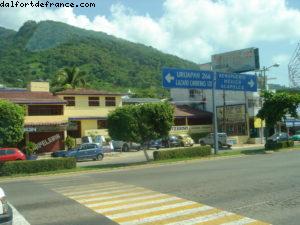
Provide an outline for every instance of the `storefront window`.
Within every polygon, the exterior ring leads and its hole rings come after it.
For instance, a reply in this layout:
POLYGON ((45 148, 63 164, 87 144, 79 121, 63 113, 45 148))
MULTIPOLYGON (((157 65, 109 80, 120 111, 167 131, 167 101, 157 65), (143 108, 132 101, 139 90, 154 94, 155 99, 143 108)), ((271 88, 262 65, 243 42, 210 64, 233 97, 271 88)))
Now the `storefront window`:
POLYGON ((105 119, 101 120, 98 120, 97 123, 97 129, 106 129, 107 127, 107 120, 105 119))

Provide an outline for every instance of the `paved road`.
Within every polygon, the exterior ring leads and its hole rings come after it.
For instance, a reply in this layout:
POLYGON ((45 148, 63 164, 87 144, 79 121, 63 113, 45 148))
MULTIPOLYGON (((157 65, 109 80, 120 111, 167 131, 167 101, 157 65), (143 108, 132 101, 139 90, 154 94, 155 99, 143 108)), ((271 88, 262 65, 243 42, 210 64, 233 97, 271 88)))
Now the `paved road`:
MULTIPOLYGON (((7 182, 0 181, 0 185, 5 189, 11 203, 20 211, 30 224, 92 224, 134 224, 138 212, 130 212, 126 205, 122 205, 123 198, 128 199, 131 195, 131 204, 143 204, 148 195, 152 198, 157 195, 159 201, 165 198, 176 202, 176 206, 181 209, 176 218, 187 219, 191 224, 196 221, 190 215, 199 215, 195 219, 207 218, 201 210, 208 210, 215 215, 227 215, 229 219, 251 220, 238 216, 240 215, 274 224, 281 224, 298 225, 300 220, 300 175, 299 171, 300 151, 279 153, 206 161, 197 161, 185 163, 179 163, 148 168, 120 170, 109 172, 93 173, 41 178, 30 178, 23 180, 7 182), (113 202, 118 214, 109 211, 113 202), (187 215, 183 215, 183 210, 192 213, 187 215), (224 210, 220 212, 215 208, 224 210)), ((175 208, 169 205, 159 209, 165 221, 172 221, 175 208)), ((135 205, 141 208, 148 222, 154 219, 153 210, 135 205)))

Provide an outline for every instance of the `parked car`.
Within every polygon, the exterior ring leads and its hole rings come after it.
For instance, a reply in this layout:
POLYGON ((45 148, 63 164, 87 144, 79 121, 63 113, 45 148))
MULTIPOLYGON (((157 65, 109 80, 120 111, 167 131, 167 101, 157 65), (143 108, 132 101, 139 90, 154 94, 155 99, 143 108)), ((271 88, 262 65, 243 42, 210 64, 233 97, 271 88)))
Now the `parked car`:
POLYGON ((179 137, 174 135, 171 135, 166 138, 162 138, 155 140, 150 141, 150 148, 154 148, 158 149, 161 148, 165 148, 178 147, 183 146, 182 141, 179 137))
MULTIPOLYGON (((51 153, 51 156, 54 157, 65 157, 65 156, 67 152, 66 150, 61 150, 63 151, 56 151, 51 153)), ((69 149, 72 150, 74 149, 69 149)))
POLYGON ((294 141, 300 141, 300 130, 296 131, 296 132, 292 137, 291 139, 294 141))
POLYGON ((2 188, 0 188, 0 225, 12 225, 13 215, 12 210, 8 203, 7 204, 6 196, 2 188))
POLYGON ((128 142, 116 140, 112 140, 112 144, 115 151, 120 151, 127 152, 131 150, 136 150, 138 151, 142 149, 141 144, 133 142, 128 142))
MULTIPOLYGON (((220 148, 224 147, 231 148, 232 145, 231 144, 229 141, 226 133, 218 133, 218 144, 220 148)), ((214 145, 214 133, 211 133, 204 137, 199 139, 199 144, 203 146, 205 145, 209 145, 213 147, 214 145)))
POLYGON ((81 142, 82 144, 87 143, 91 143, 89 144, 93 143, 98 145, 99 146, 103 146, 103 145, 105 142, 105 137, 101 135, 97 135, 93 137, 89 136, 84 136, 81 138, 81 142))
POLYGON ((272 136, 268 137, 267 141, 277 142, 286 141, 290 140, 291 139, 288 133, 282 132, 274 134, 272 136))
POLYGON ((92 144, 88 143, 86 144, 82 144, 78 147, 77 148, 66 151, 59 151, 55 153, 52 153, 52 156, 55 157, 75 157, 77 161, 85 159, 102 160, 104 156, 102 147, 100 147, 96 144, 92 144))
POLYGON ((18 149, 16 148, 0 148, 0 162, 8 161, 21 160, 26 160, 26 155, 18 149))
POLYGON ((188 146, 192 146, 194 145, 194 141, 189 135, 185 134, 181 134, 176 137, 180 140, 181 143, 181 146, 187 147, 188 146))
POLYGON ((155 140, 151 140, 149 144, 149 148, 154 148, 159 149, 164 147, 162 143, 162 139, 157 139, 155 140))

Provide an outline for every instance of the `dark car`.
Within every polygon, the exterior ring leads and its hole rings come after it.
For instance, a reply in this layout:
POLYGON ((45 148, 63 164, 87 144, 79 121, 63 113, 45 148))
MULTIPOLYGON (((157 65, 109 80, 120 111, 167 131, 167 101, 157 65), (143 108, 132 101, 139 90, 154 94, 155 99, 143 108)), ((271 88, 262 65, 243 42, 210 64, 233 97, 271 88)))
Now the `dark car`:
POLYGON ((181 139, 178 138, 178 136, 171 135, 166 138, 163 138, 159 139, 150 141, 150 148, 157 148, 155 149, 164 148, 169 148, 183 146, 182 143, 181 139))
POLYGON ((284 132, 282 132, 274 134, 267 139, 268 142, 279 142, 286 141, 290 140, 290 138, 289 134, 284 132))
POLYGON ((162 143, 162 139, 159 139, 155 140, 151 140, 149 144, 149 148, 157 148, 155 149, 163 148, 164 147, 162 143))
POLYGON ((19 160, 26 160, 26 158, 25 154, 18 149, 16 148, 0 148, 0 162, 10 161, 19 160))
POLYGON ((120 151, 127 152, 131 150, 136 150, 138 151, 142 149, 141 144, 133 142, 128 142, 116 140, 114 140, 112 141, 113 149, 116 151, 120 151))
POLYGON ((7 202, 5 194, 2 188, 0 188, 0 225, 12 225, 13 215, 12 210, 8 203, 7 202))
POLYGON ((88 143, 86 144, 82 144, 77 148, 66 151, 60 151, 52 154, 52 156, 56 157, 60 156, 61 157, 75 157, 77 161, 86 159, 101 160, 102 160, 104 156, 102 147, 101 147, 96 144, 92 144, 88 143))

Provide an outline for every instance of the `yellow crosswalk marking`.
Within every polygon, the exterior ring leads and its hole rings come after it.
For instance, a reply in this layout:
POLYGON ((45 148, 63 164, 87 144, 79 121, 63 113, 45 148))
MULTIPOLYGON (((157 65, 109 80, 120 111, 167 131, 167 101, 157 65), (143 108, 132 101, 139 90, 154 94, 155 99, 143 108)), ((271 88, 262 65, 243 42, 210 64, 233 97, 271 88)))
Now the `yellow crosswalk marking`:
POLYGON ((140 224, 147 225, 163 225, 167 224, 182 225, 194 224, 201 225, 222 225, 220 224, 233 225, 243 224, 252 225, 269 225, 266 223, 208 206, 195 202, 187 200, 174 196, 153 191, 142 187, 114 182, 103 182, 89 185, 62 187, 55 188, 54 190, 84 205, 94 211, 101 214, 122 225, 136 225, 140 224))
MULTIPOLYGON (((136 201, 135 199, 131 200, 130 199, 127 201, 121 202, 119 203, 111 204, 100 206, 91 206, 90 208, 94 210, 104 209, 116 207, 121 206, 123 206, 137 202, 136 201)), ((171 197, 167 195, 165 195, 163 196, 153 197, 149 196, 152 198, 142 199, 144 200, 139 200, 139 202, 149 202, 157 200, 166 199, 171 197)))
POLYGON ((177 203, 181 203, 186 202, 185 200, 181 199, 176 199, 178 200, 174 200, 162 203, 158 203, 150 204, 142 206, 133 207, 129 207, 125 209, 115 210, 108 211, 103 214, 107 215, 112 215, 122 213, 133 211, 145 209, 149 209, 157 207, 165 206, 170 205, 177 203))

